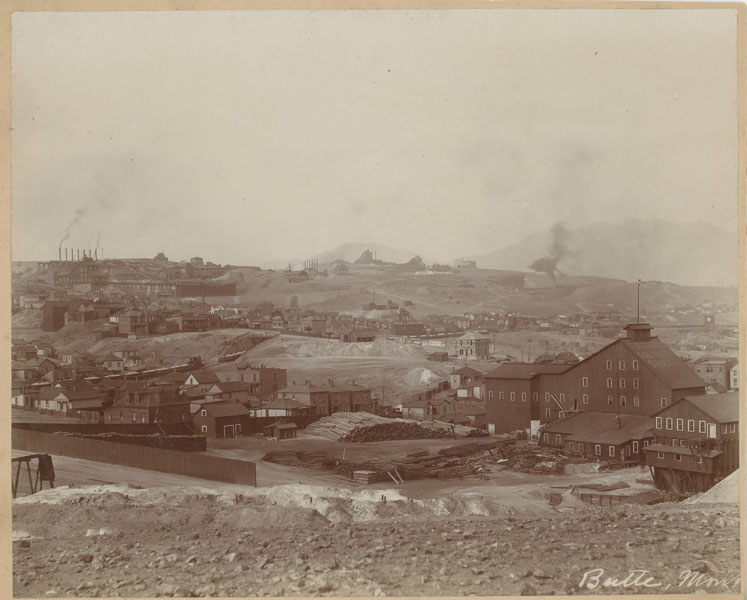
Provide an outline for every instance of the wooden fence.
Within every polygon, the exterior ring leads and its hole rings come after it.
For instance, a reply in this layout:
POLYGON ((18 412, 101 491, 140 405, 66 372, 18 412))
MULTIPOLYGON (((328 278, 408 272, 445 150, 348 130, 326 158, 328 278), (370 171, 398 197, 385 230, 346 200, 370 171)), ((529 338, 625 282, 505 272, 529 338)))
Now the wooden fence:
POLYGON ((256 465, 252 462, 218 457, 197 453, 188 453, 149 447, 115 443, 50 433, 44 433, 16 428, 12 429, 12 448, 35 452, 40 452, 107 463, 229 483, 256 486, 256 465))

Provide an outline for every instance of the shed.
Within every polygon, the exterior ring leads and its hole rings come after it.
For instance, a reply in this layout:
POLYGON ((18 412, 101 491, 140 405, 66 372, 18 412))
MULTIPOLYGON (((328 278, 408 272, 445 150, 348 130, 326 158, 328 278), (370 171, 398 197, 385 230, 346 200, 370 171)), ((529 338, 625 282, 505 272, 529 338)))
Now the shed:
POLYGON ((273 437, 279 440, 296 438, 297 426, 295 423, 281 423, 277 422, 263 427, 263 433, 265 437, 273 437))
POLYGON ((203 404, 193 418, 195 433, 205 435, 212 438, 231 438, 241 436, 243 430, 249 430, 251 421, 249 410, 238 402, 224 401, 203 404))

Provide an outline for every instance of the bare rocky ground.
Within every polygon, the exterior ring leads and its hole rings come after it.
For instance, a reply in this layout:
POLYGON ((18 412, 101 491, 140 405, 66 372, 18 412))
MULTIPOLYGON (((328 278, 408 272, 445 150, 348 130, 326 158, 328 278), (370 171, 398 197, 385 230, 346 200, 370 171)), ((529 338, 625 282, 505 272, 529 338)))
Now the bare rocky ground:
POLYGON ((251 490, 246 496, 192 488, 134 488, 130 486, 92 486, 51 490, 13 501, 14 595, 18 597, 287 596, 425 596, 739 592, 739 512, 737 504, 682 503, 604 508, 586 506, 568 494, 553 514, 529 514, 486 497, 410 500, 393 490, 354 491, 298 485, 251 490), (606 578, 617 578, 616 587, 604 586, 606 578))

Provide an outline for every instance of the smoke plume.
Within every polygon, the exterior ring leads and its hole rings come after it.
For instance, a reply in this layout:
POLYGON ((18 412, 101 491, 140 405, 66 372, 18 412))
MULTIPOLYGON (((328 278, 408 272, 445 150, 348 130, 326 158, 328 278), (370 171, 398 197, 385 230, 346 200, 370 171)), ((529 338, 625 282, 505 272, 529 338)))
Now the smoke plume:
POLYGON ((59 244, 59 248, 70 237, 70 233, 71 229, 79 223, 81 219, 85 214, 88 209, 84 207, 76 210, 74 214, 73 218, 66 227, 63 233, 63 236, 59 244))
POLYGON ((560 272, 557 267, 558 264, 568 252, 568 241, 570 233, 567 227, 561 223, 556 223, 551 230, 553 237, 553 241, 549 251, 549 255, 536 260, 529 267, 535 271, 545 273, 551 277, 556 282, 556 277, 560 272))

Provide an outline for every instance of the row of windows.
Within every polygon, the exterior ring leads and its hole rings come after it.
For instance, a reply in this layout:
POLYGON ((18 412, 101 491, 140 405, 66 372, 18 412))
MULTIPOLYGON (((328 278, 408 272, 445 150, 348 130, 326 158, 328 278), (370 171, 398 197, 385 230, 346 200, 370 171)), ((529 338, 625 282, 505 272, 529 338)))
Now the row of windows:
MULTIPOLYGON (((625 360, 618 360, 618 370, 625 370, 626 366, 625 360)), ((635 372, 639 370, 639 364, 638 360, 632 360, 632 368, 635 372)), ((606 360, 606 366, 607 370, 611 370, 613 367, 613 360, 606 360)))
MULTIPOLYGON (((527 399, 527 393, 522 391, 521 396, 521 401, 526 403, 527 399)), ((511 391, 510 394, 510 401, 516 401, 516 392, 511 391)), ((504 402, 505 398, 505 394, 502 390, 499 393, 499 400, 504 402)), ((493 398, 493 394, 491 390, 488 395, 490 400, 494 399, 493 398)))
MULTIPOLYGON (((667 417, 665 421, 663 417, 656 417, 656 429, 664 429, 669 430, 684 431, 684 419, 678 417, 675 421, 672 417, 667 417)), ((728 424, 722 424, 722 433, 736 433, 736 422, 728 424)), ((705 434, 707 431, 707 422, 704 420, 699 420, 698 425, 698 433, 705 434)), ((695 420, 691 419, 688 419, 687 424, 687 432, 695 432, 695 420)))
MULTIPOLYGON (((662 461, 665 457, 665 453, 663 452, 657 452, 657 458, 662 461)), ((700 456, 696 456, 695 459, 698 464, 702 463, 702 457, 700 456)), ((681 455, 679 454, 675 454, 675 461, 681 461, 681 455)))
MULTIPOLYGON (((614 381, 613 378, 606 378, 606 387, 611 389, 614 385, 614 381)), ((618 388, 626 388, 626 379, 620 378, 618 382, 618 388)), ((632 381, 632 385, 633 389, 639 389, 639 380, 635 377, 632 381)), ((586 377, 582 379, 587 380, 585 384, 582 380, 582 387, 588 387, 588 381, 586 377)))
MULTIPOLYGON (((572 452, 578 450, 578 452, 583 453, 584 449, 584 443, 579 442, 577 443, 571 441, 569 444, 569 448, 572 452)), ((639 451, 639 441, 632 441, 632 454, 637 454, 639 451)), ((601 456, 602 452, 602 446, 597 443, 594 447, 594 454, 597 456, 601 456)), ((616 447, 611 445, 608 448, 608 455, 611 457, 615 457, 616 453, 616 447)), ((556 434, 555 439, 555 445, 562 445, 562 434, 556 434)), ((549 433, 544 433, 544 442, 549 444, 549 433)), ((649 440, 644 440, 643 447, 646 448, 649 444, 649 440)), ((627 447, 627 452, 630 457, 631 454, 631 449, 627 447)))
MULTIPOLYGON (((640 396, 633 396, 633 407, 640 407, 640 396)), ((620 405, 623 406, 627 406, 627 398, 624 394, 619 397, 620 405)), ((614 405, 614 397, 611 395, 607 395, 607 401, 608 405, 614 405)))
MULTIPOLYGON (((138 413, 132 412, 132 421, 133 423, 137 422, 138 413)), ((146 423, 146 418, 145 414, 140 414, 140 423, 146 423)), ((119 421, 124 422, 124 413, 120 411, 119 416, 119 421)), ((112 419, 112 415, 111 411, 108 415, 108 420, 111 421, 112 419)))

